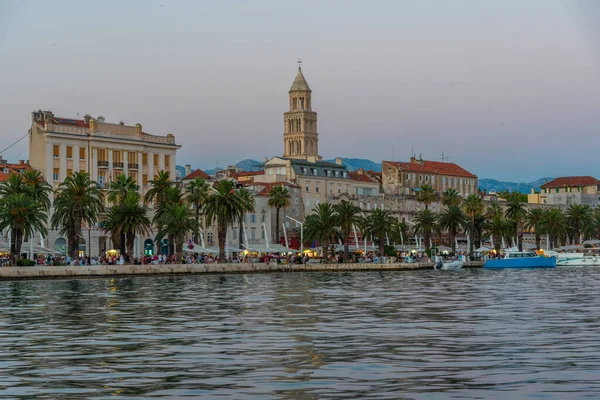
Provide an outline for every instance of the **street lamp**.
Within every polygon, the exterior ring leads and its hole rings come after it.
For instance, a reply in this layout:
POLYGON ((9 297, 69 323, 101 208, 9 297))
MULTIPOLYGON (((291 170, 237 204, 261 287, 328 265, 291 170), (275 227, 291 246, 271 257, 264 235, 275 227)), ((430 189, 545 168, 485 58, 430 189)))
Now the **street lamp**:
POLYGON ((303 223, 289 216, 285 215, 284 215, 285 217, 300 225, 301 231, 301 236, 300 241, 301 239, 300 249, 300 253, 303 254, 303 223))

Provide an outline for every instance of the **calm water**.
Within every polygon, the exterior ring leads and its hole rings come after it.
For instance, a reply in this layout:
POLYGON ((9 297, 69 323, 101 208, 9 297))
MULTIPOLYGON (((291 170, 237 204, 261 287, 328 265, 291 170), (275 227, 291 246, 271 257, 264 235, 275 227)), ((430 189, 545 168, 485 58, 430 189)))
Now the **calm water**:
POLYGON ((550 271, 438 271, 162 277, 57 281, 0 282, 0 399, 166 398, 283 399, 375 398, 379 399, 514 398, 557 399, 600 398, 600 268, 575 268, 550 271))

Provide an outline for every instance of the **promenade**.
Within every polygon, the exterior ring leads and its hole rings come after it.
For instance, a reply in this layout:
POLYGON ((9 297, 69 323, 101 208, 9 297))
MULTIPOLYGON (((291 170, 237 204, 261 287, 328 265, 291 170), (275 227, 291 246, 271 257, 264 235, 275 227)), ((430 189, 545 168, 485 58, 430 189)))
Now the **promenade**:
MULTIPOLYGON (((237 274, 260 273, 296 272, 318 271, 323 272, 368 271, 381 271, 433 269, 433 263, 393 263, 384 264, 362 263, 312 264, 277 264, 257 263, 253 264, 245 263, 230 263, 216 264, 174 264, 152 265, 106 265, 84 266, 66 266, 6 267, 0 268, 0 280, 41 279, 92 277, 101 277, 163 275, 200 274, 237 274)), ((482 268, 482 262, 467 262, 462 268, 482 268)))

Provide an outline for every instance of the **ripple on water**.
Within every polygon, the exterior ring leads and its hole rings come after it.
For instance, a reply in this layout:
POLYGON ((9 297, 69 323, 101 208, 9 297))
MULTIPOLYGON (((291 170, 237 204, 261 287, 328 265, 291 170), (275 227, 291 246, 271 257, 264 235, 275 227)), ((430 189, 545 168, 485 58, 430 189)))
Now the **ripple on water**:
POLYGON ((597 338, 600 331, 599 268, 561 269, 550 271, 434 271, 272 274, 46 281, 0 282, 0 399, 164 398, 287 399, 359 398, 395 399, 404 398, 442 399, 449 398, 600 398, 600 343, 597 338))

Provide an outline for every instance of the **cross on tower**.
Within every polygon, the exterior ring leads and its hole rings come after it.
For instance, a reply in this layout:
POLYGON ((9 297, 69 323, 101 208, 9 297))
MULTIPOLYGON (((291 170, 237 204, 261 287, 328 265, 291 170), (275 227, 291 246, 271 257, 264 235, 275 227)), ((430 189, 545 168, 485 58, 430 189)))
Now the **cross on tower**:
POLYGON ((302 62, 300 58, 299 58, 297 62, 299 67, 300 69, 301 67, 302 62))

